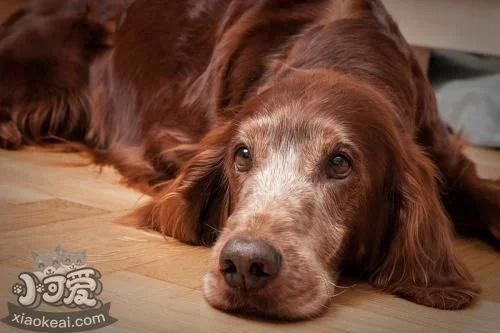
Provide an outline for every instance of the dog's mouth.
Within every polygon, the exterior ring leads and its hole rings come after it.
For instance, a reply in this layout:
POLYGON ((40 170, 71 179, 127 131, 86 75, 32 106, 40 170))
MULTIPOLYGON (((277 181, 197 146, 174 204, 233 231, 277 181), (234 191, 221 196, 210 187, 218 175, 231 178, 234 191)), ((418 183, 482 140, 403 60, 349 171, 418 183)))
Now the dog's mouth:
POLYGON ((253 316, 261 318, 274 319, 283 319, 278 310, 278 305, 273 297, 267 296, 271 294, 272 284, 257 290, 253 289, 237 288, 231 287, 221 281, 221 279, 209 272, 204 278, 204 283, 203 287, 205 297, 210 305, 220 310, 237 315, 253 316))
POLYGON ((268 315, 269 309, 273 304, 273 299, 267 299, 265 289, 270 288, 268 287, 257 290, 250 290, 243 288, 237 288, 231 287, 224 283, 220 283, 220 279, 211 273, 208 273, 204 278, 204 294, 209 304, 221 310, 237 314, 247 314, 251 315, 264 316, 268 315))
POLYGON ((268 243, 257 240, 237 239, 226 242, 223 247, 215 247, 210 270, 203 279, 203 290, 205 298, 210 305, 216 308, 230 313, 254 316, 266 319, 293 320, 309 319, 318 316, 326 310, 334 291, 334 283, 329 282, 331 277, 314 258, 304 255, 295 254, 290 256, 291 251, 287 251, 287 256, 268 243))
POLYGON ((262 289, 255 290, 251 290, 240 288, 233 288, 224 283, 220 276, 211 272, 206 274, 203 280, 203 291, 205 298, 210 305, 215 308, 232 314, 256 317, 267 320, 280 320, 293 321, 309 319, 319 316, 327 310, 333 293, 333 288, 329 289, 326 284, 320 283, 310 288, 306 289, 299 286, 298 290, 294 290, 292 286, 281 283, 281 278, 277 279, 262 289))

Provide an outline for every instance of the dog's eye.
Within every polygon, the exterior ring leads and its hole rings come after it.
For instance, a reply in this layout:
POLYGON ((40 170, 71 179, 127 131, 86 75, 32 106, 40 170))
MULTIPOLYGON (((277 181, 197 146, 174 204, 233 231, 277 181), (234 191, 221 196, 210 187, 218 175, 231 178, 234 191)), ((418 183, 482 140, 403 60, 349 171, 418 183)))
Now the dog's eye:
POLYGON ((351 165, 349 161, 345 156, 341 155, 333 155, 329 160, 328 176, 332 178, 342 179, 348 176, 351 170, 351 165))
POLYGON ((250 170, 252 163, 252 157, 249 148, 245 147, 240 147, 240 148, 236 150, 234 164, 236 170, 241 172, 245 172, 250 170))

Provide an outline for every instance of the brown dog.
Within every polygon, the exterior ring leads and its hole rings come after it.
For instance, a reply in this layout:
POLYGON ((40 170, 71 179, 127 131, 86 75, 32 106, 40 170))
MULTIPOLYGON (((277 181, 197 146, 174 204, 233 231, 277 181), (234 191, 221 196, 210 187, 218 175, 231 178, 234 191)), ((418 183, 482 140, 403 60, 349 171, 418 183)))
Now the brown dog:
POLYGON ((210 269, 203 282, 204 294, 211 305, 229 311, 249 311, 280 318, 297 319, 318 315, 331 300, 339 274, 346 268, 355 269, 377 287, 421 304, 446 309, 460 309, 472 303, 480 290, 454 251, 452 220, 460 231, 488 233, 495 243, 500 239, 500 182, 478 179, 474 166, 461 152, 461 144, 450 138, 437 113, 434 95, 405 40, 379 0, 247 0, 131 1, 37 0, 8 19, 0 29, 0 144, 12 150, 32 143, 90 152, 96 163, 115 165, 129 184, 155 195, 152 202, 135 213, 133 222, 193 244, 214 244, 210 269))

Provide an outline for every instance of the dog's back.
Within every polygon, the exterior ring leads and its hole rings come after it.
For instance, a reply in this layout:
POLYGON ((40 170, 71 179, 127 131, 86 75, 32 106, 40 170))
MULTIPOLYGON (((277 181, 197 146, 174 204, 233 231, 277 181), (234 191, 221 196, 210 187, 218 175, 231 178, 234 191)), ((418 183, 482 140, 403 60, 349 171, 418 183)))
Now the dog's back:
POLYGON ((208 65, 217 33, 217 23, 227 8, 227 2, 203 1, 204 6, 188 2, 95 0, 84 1, 41 0, 33 2, 10 17, 0 28, 0 146, 9 149, 17 149, 26 144, 51 145, 59 148, 91 152, 96 163, 111 163, 119 168, 131 184, 145 183, 149 185, 160 179, 171 177, 184 155, 183 149, 171 150, 178 146, 189 147, 208 130, 208 120, 203 103, 191 103, 187 109, 181 94, 208 65))

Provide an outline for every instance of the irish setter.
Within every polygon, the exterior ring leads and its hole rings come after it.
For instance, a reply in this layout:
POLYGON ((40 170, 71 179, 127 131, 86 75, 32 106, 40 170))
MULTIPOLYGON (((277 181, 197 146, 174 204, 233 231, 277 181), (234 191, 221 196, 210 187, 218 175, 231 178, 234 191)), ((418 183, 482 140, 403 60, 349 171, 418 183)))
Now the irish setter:
POLYGON ((450 138, 437 113, 434 95, 411 50, 380 0, 176 0, 36 0, 10 17, 0 28, 0 143, 6 149, 18 149, 29 144, 90 153, 96 163, 113 165, 122 173, 127 183, 153 195, 152 201, 124 220, 141 227, 151 228, 190 244, 214 244, 209 270, 203 281, 204 296, 212 306, 228 311, 242 311, 286 319, 306 318, 320 314, 332 299, 339 274, 348 269, 368 278, 373 286, 423 305, 446 309, 461 309, 473 303, 480 290, 455 251, 453 222, 458 231, 486 234, 497 245, 500 239, 500 182, 478 178, 473 163, 462 154, 460 141, 450 138))

